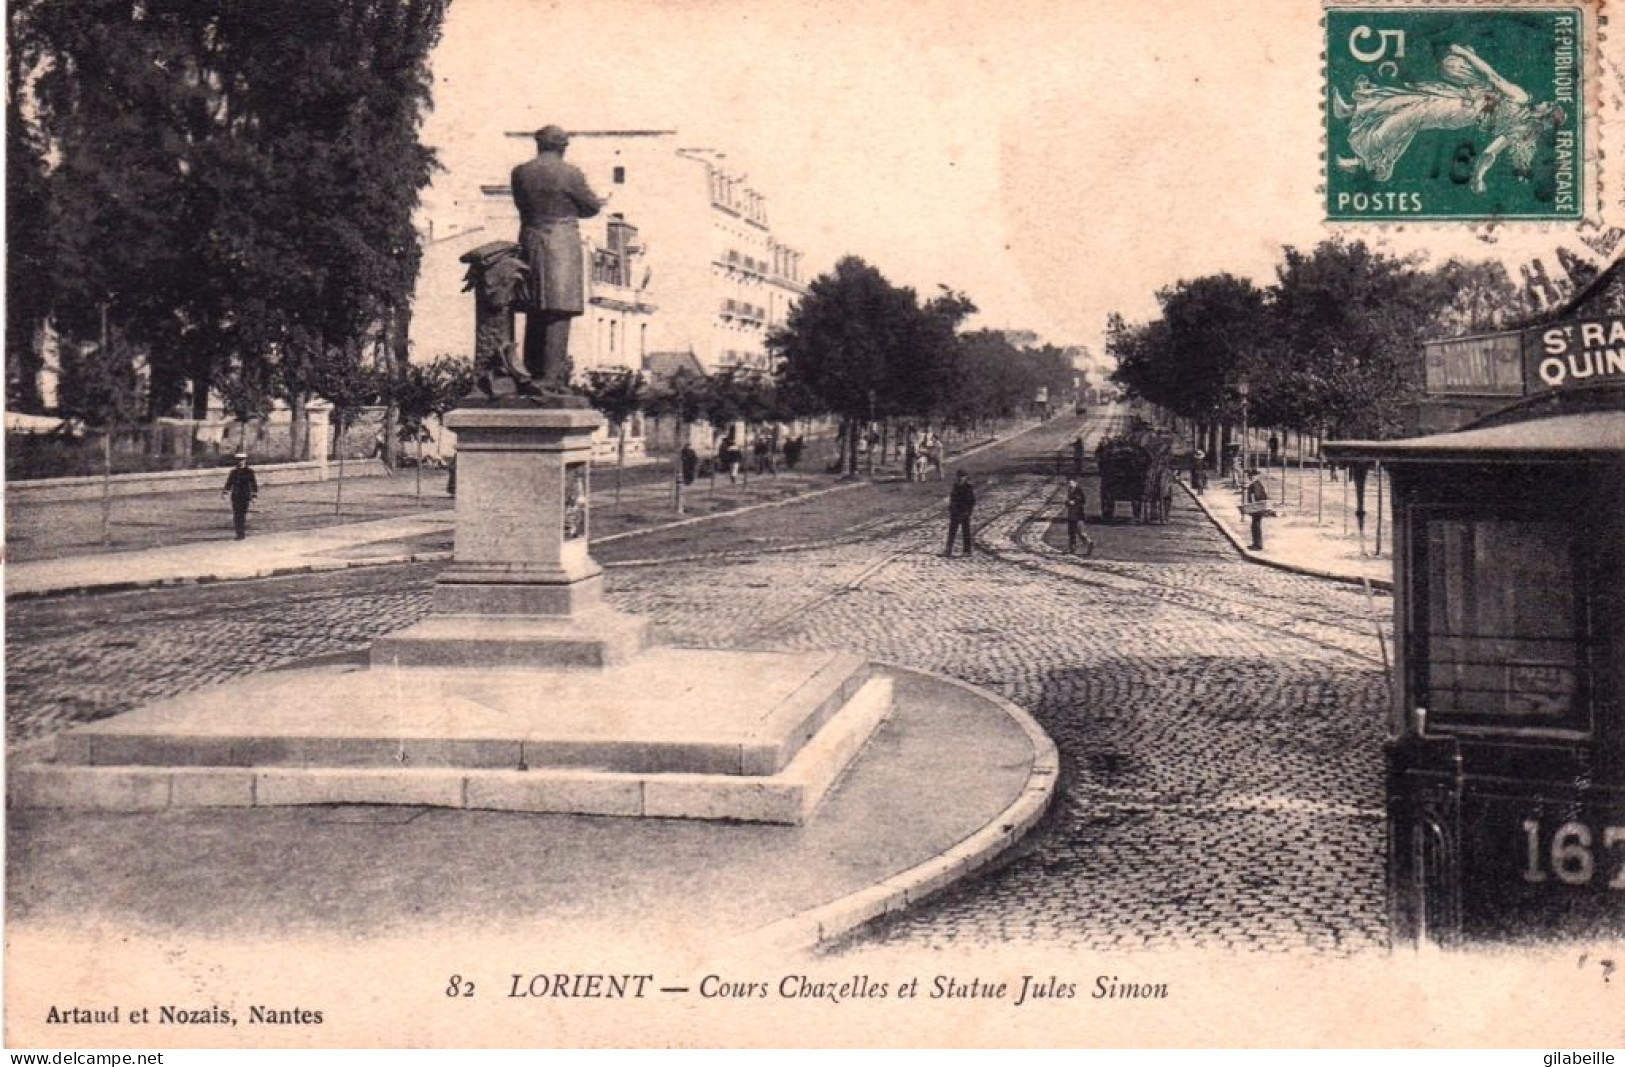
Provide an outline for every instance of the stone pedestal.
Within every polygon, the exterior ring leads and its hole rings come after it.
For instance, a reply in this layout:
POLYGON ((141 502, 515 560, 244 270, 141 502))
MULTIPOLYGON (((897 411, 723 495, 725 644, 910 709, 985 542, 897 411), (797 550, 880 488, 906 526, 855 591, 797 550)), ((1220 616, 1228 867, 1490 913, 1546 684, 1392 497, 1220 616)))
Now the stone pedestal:
POLYGON ((616 613, 601 601, 602 571, 588 553, 591 438, 602 419, 587 410, 517 407, 457 409, 445 419, 458 438, 456 520, 454 560, 435 582, 433 614, 419 624, 374 642, 371 655, 374 665, 466 667, 602 667, 625 661, 645 647, 648 621, 616 613))

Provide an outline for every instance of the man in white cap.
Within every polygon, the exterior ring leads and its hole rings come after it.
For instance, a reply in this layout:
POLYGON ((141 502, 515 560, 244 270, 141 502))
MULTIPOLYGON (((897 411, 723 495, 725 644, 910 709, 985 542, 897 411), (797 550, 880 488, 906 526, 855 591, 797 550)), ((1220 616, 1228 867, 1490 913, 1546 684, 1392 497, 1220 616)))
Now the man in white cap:
POLYGON ((233 512, 236 539, 244 539, 246 535, 246 522, 249 505, 257 495, 257 479, 255 473, 248 464, 248 455, 244 452, 238 452, 235 457, 238 465, 231 470, 221 496, 229 495, 233 512))

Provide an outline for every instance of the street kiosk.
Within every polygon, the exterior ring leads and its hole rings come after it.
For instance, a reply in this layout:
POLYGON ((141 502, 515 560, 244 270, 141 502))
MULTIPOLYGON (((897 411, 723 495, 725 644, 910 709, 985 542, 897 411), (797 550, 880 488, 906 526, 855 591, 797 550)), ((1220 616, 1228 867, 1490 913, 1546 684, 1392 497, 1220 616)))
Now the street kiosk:
POLYGON ((1457 942, 1563 936, 1625 935, 1625 320, 1614 318, 1583 334, 1576 322, 1533 331, 1525 361, 1532 378, 1529 396, 1453 432, 1400 440, 1328 442, 1324 453, 1333 460, 1379 462, 1390 470, 1395 522, 1395 684, 1387 762, 1389 907, 1395 941, 1457 942))

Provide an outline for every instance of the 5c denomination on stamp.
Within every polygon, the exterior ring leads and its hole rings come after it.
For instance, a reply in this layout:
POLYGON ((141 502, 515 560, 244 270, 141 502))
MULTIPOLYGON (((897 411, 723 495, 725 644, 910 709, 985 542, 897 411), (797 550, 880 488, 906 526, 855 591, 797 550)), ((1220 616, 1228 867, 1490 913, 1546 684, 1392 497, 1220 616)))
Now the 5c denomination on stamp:
POLYGON ((1326 59, 1327 218, 1331 221, 1482 220, 1491 219, 1565 220, 1582 218, 1585 203, 1586 15, 1579 7, 1443 6, 1327 8, 1326 59))

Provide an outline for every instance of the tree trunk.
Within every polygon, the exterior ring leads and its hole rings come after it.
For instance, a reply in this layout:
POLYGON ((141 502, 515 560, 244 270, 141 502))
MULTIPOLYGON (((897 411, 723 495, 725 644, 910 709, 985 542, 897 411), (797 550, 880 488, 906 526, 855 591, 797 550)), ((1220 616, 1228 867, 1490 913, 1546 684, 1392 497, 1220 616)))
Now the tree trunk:
POLYGON ((617 460, 615 474, 614 501, 615 508, 619 508, 621 501, 623 471, 625 456, 627 425, 627 419, 623 418, 619 423, 617 437, 617 460))
POLYGON ((102 495, 101 496, 101 543, 106 546, 111 544, 111 489, 112 461, 112 429, 110 425, 104 431, 102 495))
MULTIPOLYGON (((409 336, 412 312, 408 305, 392 308, 389 320, 389 333, 387 341, 391 357, 389 361, 391 383, 398 381, 410 362, 409 336)), ((398 430, 399 413, 393 397, 388 400, 385 417, 384 461, 391 470, 396 470, 399 450, 398 430)), ((421 461, 421 441, 418 454, 421 461)))
POLYGON ((205 420, 208 416, 210 387, 210 381, 208 375, 194 375, 192 379, 192 391, 190 407, 192 419, 199 421, 205 420))
POLYGON ((345 474, 345 451, 343 444, 345 426, 341 420, 335 420, 335 427, 338 458, 338 477, 336 485, 335 504, 335 513, 342 521, 342 498, 345 474))
POLYGON ((289 393, 288 399, 290 418, 290 461, 298 462, 311 459, 313 455, 311 451, 309 439, 309 426, 307 408, 308 400, 303 392, 295 390, 289 393))
POLYGON ((421 507, 422 499, 423 440, 423 435, 420 431, 416 436, 416 468, 415 489, 416 503, 421 507))

